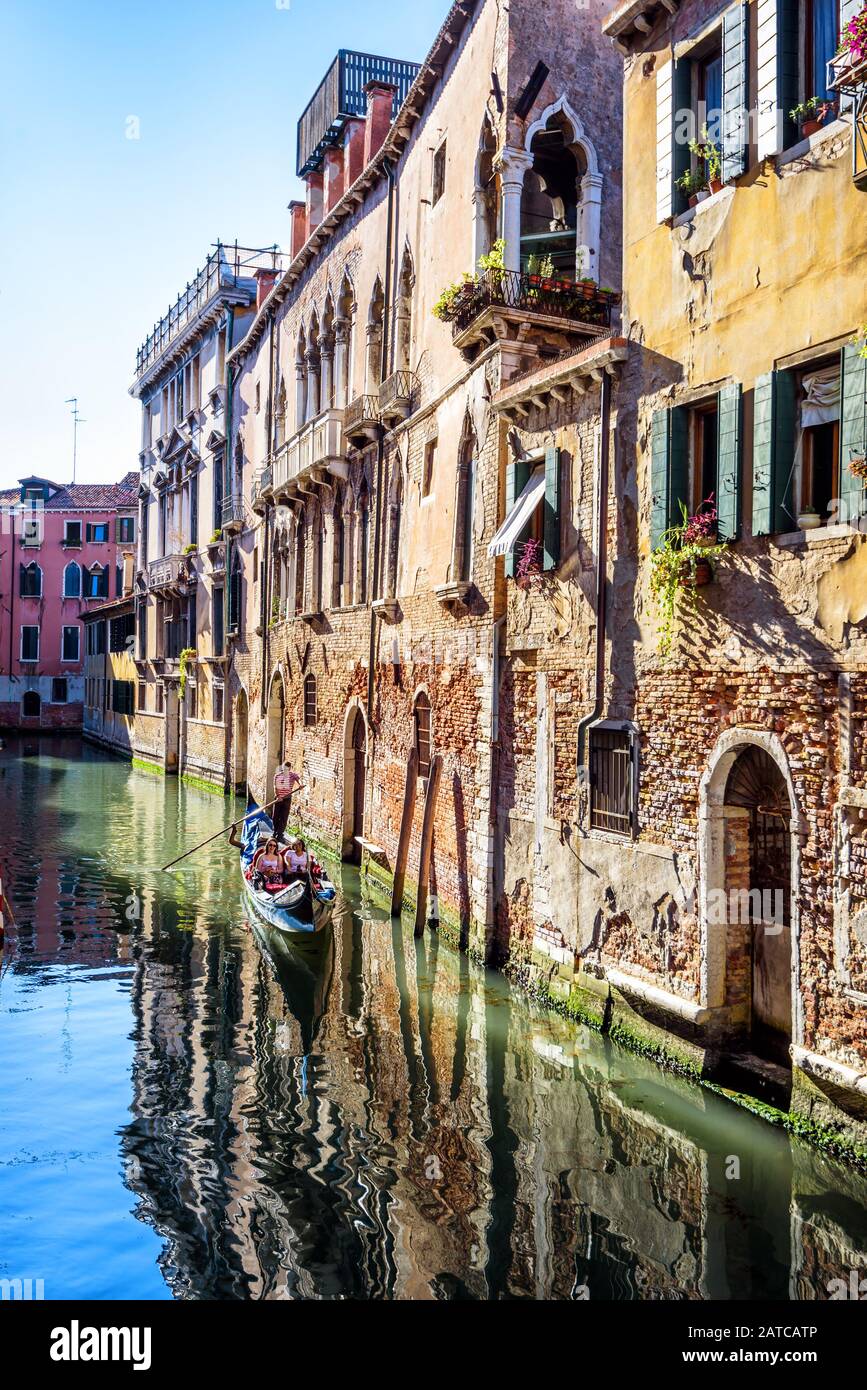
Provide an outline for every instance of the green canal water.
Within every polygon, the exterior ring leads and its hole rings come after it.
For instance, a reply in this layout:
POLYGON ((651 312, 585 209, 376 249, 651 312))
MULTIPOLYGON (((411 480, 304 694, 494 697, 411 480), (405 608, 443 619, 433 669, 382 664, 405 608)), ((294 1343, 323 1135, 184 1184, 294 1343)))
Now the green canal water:
POLYGON ((42 1279, 46 1297, 160 1299, 411 1298, 432 1299, 827 1299, 831 1282, 867 1268, 867 1179, 696 1087, 535 1006, 430 934, 420 943, 365 894, 354 871, 338 872, 343 908, 317 955, 280 952, 255 931, 244 909, 237 860, 223 841, 169 876, 159 866, 226 823, 233 806, 68 741, 12 741, 0 754, 0 856, 10 877, 17 922, 6 937, 0 999, 0 1277, 42 1279))

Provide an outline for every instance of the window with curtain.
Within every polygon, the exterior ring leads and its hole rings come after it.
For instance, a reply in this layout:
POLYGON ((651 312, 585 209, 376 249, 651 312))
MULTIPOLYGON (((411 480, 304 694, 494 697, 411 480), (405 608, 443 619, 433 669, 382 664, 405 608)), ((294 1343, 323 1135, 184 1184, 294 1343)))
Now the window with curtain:
POLYGON ((839 11, 838 0, 802 0, 801 32, 802 36, 802 91, 804 101, 816 96, 823 101, 836 101, 836 95, 827 88, 827 64, 834 56, 839 46, 839 11))

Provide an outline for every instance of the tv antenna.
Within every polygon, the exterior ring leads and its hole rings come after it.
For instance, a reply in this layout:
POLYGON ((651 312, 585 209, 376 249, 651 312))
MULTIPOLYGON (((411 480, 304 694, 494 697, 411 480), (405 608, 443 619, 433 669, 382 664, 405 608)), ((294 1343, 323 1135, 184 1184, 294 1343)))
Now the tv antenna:
POLYGON ((66 398, 65 403, 74 405, 71 413, 74 427, 73 432, 73 463, 72 482, 75 483, 76 479, 77 457, 77 435, 79 425, 87 421, 80 414, 78 408, 78 397, 66 398))

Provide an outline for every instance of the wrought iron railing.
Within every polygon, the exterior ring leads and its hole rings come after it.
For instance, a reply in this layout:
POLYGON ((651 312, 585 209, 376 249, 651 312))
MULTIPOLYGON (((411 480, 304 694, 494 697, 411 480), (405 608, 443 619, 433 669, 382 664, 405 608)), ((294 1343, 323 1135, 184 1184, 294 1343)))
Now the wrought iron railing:
POLYGON ((245 511, 243 498, 239 496, 223 498, 222 507, 222 522, 224 527, 243 524, 245 519, 245 511))
POLYGON ((418 376, 411 371, 402 369, 394 373, 379 387, 379 407, 382 418, 392 418, 396 416, 408 416, 415 407, 418 399, 420 384, 418 376))
POLYGON ((850 53, 846 52, 836 56, 828 63, 827 80, 828 89, 839 93, 841 111, 845 113, 851 111, 853 120, 852 158, 853 180, 859 189, 867 190, 867 57, 853 61, 850 53))
POLYGON ((297 171, 300 178, 319 167, 325 149, 331 144, 337 143, 348 119, 354 116, 364 116, 367 108, 366 84, 373 80, 390 84, 397 88, 392 111, 395 117, 420 71, 419 64, 346 50, 341 50, 300 118, 298 125, 297 171))
POLYGON ((263 494, 271 488, 273 480, 273 469, 271 465, 267 465, 259 470, 252 480, 251 489, 251 500, 254 508, 261 499, 263 494))
POLYGON ((453 308, 453 335, 458 337, 468 329, 481 314, 491 307, 521 310, 604 327, 610 326, 612 310, 619 297, 615 292, 600 289, 592 284, 577 283, 507 270, 490 269, 463 285, 453 308))
POLYGON ((147 573, 148 586, 150 590, 173 588, 177 586, 190 586, 196 584, 196 575, 188 555, 174 554, 162 557, 149 563, 147 573))
POLYGON ((343 431, 345 436, 350 440, 365 432, 369 427, 380 424, 380 401, 378 395, 365 394, 357 398, 347 407, 344 414, 343 431))

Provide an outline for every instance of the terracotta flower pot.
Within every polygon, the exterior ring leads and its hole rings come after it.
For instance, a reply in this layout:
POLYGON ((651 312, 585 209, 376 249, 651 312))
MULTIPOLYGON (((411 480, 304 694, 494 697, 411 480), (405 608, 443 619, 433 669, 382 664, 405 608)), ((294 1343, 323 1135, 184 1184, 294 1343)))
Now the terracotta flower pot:
POLYGON ((816 133, 822 128, 823 122, 817 119, 809 119, 803 121, 801 127, 802 136, 806 138, 816 133))
POLYGON ((685 562, 682 568, 680 578, 681 585, 685 587, 702 587, 712 582, 713 573, 710 561, 703 559, 697 559, 693 562, 685 562))
POLYGON ((714 194, 722 190, 723 185, 722 180, 718 178, 712 178, 709 185, 711 194, 714 194))

